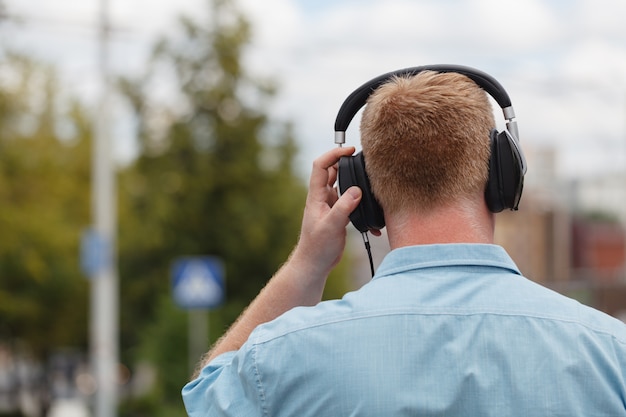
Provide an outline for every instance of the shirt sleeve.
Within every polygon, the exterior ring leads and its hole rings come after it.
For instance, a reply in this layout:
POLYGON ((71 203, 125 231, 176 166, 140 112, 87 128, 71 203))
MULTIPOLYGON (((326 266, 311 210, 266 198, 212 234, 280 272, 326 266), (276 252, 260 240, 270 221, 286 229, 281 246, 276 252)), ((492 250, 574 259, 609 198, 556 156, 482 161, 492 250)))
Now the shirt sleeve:
POLYGON ((204 367, 198 377, 183 387, 182 395, 186 410, 189 417, 195 417, 260 416, 264 415, 261 402, 262 394, 251 356, 245 345, 238 351, 225 353, 217 357, 204 367))

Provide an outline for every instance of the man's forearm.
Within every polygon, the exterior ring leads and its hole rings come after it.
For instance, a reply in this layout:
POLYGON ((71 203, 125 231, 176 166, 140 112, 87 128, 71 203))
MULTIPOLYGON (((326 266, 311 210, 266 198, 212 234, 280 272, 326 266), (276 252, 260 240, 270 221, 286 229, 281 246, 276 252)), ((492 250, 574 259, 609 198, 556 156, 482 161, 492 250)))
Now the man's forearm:
POLYGON ((315 305, 321 300, 326 276, 300 281, 296 275, 303 273, 309 268, 302 266, 292 256, 287 263, 283 265, 225 334, 203 358, 197 372, 214 358, 225 352, 237 350, 244 344, 253 330, 259 325, 270 321, 297 306, 315 305))
POLYGON ((362 195, 361 190, 357 187, 349 188, 339 199, 333 186, 336 180, 336 164, 339 158, 353 153, 355 148, 335 148, 314 161, 299 242, 287 261, 269 281, 264 288, 226 333, 202 359, 196 374, 213 359, 222 353, 237 350, 244 344, 253 330, 259 325, 270 321, 296 306, 309 306, 317 304, 321 299, 326 280, 330 272, 340 260, 345 246, 346 236, 346 227, 349 221, 349 214, 357 207, 362 195))

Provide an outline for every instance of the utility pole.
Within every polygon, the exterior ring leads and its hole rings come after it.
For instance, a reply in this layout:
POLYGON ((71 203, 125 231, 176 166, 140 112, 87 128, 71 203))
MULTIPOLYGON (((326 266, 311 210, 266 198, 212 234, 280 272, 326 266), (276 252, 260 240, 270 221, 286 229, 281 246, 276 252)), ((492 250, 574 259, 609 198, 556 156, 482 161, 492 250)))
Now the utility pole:
POLYGON ((92 202, 93 232, 102 245, 102 260, 92 273, 91 286, 91 362, 97 386, 94 404, 94 417, 113 417, 117 415, 118 395, 118 384, 119 342, 118 283, 116 253, 116 223, 115 175, 112 158, 111 116, 110 118, 111 83, 109 71, 109 43, 110 27, 108 19, 108 0, 100 0, 99 24, 98 61, 101 80, 101 88, 95 123, 95 136, 93 145, 92 168, 92 202))
POLYGON ((4 0, 0 0, 0 24, 3 20, 7 20, 9 17, 5 4, 3 1, 4 0))

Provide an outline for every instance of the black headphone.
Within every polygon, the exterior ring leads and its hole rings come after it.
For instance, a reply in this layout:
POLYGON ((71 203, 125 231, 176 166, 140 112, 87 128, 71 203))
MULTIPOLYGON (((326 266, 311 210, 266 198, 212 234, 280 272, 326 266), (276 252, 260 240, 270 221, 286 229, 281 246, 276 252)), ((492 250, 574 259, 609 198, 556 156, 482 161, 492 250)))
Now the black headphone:
MULTIPOLYGON (((487 74, 472 68, 453 65, 432 65, 407 68, 391 72, 375 78, 364 84, 347 97, 340 109, 335 122, 335 143, 340 146, 345 143, 345 131, 356 113, 365 105, 368 98, 376 89, 393 77, 402 76, 413 76, 423 71, 433 71, 441 73, 452 72, 467 76, 492 97, 502 109, 506 120, 506 131, 500 132, 493 129, 490 135, 491 147, 491 154, 489 162, 489 177, 485 191, 486 204, 491 212, 498 213, 505 209, 517 210, 522 193, 524 176, 526 172, 526 161, 519 144, 519 135, 514 111, 509 96, 499 82, 487 74)), ((361 151, 353 156, 341 157, 338 166, 338 178, 339 192, 343 193, 350 187, 355 185, 361 188, 363 194, 360 204, 350 215, 351 223, 362 233, 372 230, 381 230, 385 225, 383 211, 372 192, 366 170, 366 162, 361 151)))

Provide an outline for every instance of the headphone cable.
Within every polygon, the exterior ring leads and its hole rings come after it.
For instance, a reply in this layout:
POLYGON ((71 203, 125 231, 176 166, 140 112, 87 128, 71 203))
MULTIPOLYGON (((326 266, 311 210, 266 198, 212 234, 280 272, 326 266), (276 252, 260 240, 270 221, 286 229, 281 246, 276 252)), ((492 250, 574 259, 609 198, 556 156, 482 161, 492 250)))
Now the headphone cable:
POLYGON ((369 260, 371 275, 373 279, 375 273, 374 268, 371 247, 369 240, 367 231, 361 233, 367 253, 369 260))

